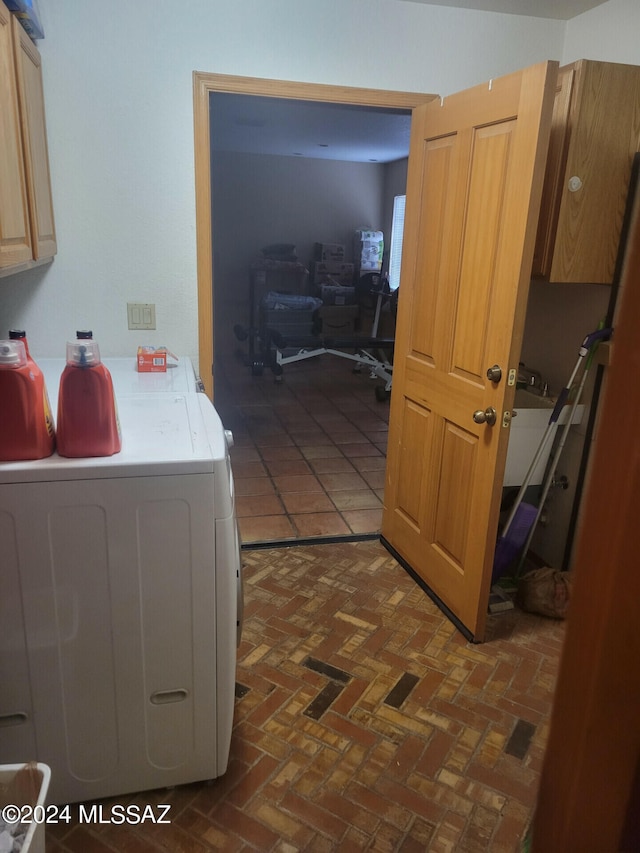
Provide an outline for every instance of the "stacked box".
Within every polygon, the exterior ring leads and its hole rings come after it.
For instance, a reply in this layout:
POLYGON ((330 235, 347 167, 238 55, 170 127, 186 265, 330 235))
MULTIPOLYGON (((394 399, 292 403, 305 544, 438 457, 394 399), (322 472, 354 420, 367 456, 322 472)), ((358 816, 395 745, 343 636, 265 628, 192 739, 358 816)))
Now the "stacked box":
POLYGON ((280 334, 286 341, 301 338, 306 338, 314 334, 314 319, 315 309, 297 309, 293 308, 285 310, 267 308, 263 304, 260 313, 262 336, 266 341, 267 336, 266 330, 280 334))
POLYGON ((315 285, 328 284, 338 284, 350 287, 353 283, 354 273, 354 264, 341 262, 331 261, 324 262, 316 261, 313 266, 313 282, 315 285))
POLYGON ((342 244, 337 244, 333 243, 329 244, 321 243, 314 243, 314 261, 331 262, 343 262, 345 258, 345 246, 342 244))
POLYGON ((320 284, 320 297, 325 305, 352 305, 356 303, 356 292, 355 287, 351 287, 339 285, 327 284, 320 284))
POLYGON ((358 306, 325 306, 319 308, 318 315, 322 324, 322 334, 329 337, 334 336, 348 336, 354 334, 359 315, 359 310, 358 306))
POLYGON ((384 243, 382 231, 359 230, 355 232, 354 245, 354 255, 356 266, 359 271, 379 271, 382 267, 384 243))

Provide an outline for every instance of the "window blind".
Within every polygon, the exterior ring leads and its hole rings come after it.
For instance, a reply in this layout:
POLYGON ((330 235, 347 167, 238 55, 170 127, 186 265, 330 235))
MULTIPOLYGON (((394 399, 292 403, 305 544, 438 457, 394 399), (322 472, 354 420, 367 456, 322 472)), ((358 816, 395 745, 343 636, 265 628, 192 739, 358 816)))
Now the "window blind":
POLYGON ((399 195, 394 197, 393 209, 389 263, 389 284, 391 291, 395 290, 399 286, 400 280, 402 249, 405 211, 406 195, 399 195))

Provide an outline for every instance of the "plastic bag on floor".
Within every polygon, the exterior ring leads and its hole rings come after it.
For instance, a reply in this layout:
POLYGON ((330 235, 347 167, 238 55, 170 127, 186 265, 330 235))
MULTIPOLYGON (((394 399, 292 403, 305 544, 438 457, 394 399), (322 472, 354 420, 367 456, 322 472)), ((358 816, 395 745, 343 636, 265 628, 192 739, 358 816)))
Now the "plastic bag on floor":
POLYGON ((570 574, 548 567, 528 571, 519 579, 516 600, 517 604, 525 611, 538 614, 557 619, 565 619, 571 595, 572 579, 570 574))

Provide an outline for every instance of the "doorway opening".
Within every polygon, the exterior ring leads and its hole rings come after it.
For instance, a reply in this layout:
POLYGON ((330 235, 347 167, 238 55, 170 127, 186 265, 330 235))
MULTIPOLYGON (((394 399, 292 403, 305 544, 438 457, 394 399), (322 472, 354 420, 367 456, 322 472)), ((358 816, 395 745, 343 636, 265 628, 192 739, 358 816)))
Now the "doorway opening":
MULTIPOLYGON (((212 75, 194 74, 198 264, 198 302, 200 371, 207 391, 220 410, 228 401, 237 406, 248 386, 259 387, 260 398, 244 412, 257 434, 249 438, 238 428, 235 467, 240 520, 248 542, 295 542, 316 537, 357 537, 380 526, 374 522, 375 507, 381 507, 388 406, 380 407, 366 378, 356 376, 342 359, 314 359, 287 367, 286 397, 269 374, 258 383, 237 359, 227 364, 221 354, 233 356, 233 345, 223 339, 234 318, 224 315, 216 286, 224 287, 218 260, 226 245, 214 212, 216 202, 212 188, 216 159, 212 128, 216 121, 216 96, 242 95, 301 104, 349 106, 409 112, 418 104, 434 99, 432 95, 365 90, 212 75), (327 420, 327 410, 332 409, 334 417, 327 420), (286 492, 289 486, 299 491, 286 492)), ((244 120, 250 138, 261 131, 256 122, 244 120)), ((234 412, 230 409, 224 425, 234 429, 234 412)))

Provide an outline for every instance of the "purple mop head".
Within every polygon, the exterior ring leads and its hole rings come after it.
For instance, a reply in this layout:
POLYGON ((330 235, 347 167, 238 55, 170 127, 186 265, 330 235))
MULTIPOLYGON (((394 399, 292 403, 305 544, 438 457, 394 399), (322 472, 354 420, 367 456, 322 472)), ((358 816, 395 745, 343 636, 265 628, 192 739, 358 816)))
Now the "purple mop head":
POLYGON ((492 584, 502 577, 519 554, 525 543, 532 526, 535 522, 538 511, 537 507, 526 503, 521 503, 516 511, 508 531, 498 539, 495 550, 492 577, 492 584))

